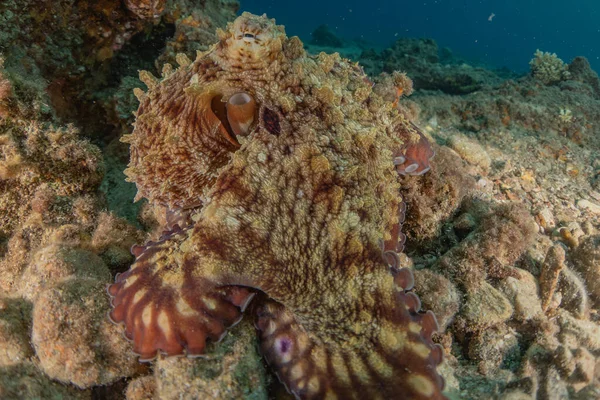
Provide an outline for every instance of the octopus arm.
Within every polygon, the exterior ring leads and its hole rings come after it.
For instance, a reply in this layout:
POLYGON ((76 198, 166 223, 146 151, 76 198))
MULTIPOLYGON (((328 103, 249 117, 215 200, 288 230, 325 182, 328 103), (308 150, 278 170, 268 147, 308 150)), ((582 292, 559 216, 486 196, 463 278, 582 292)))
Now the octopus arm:
POLYGON ((417 126, 411 123, 412 128, 415 130, 419 137, 416 142, 407 141, 407 143, 398 153, 394 155, 394 164, 398 173, 402 175, 423 175, 431 169, 430 160, 434 157, 435 153, 431 145, 427 139, 417 126))
POLYGON ((160 353, 170 356, 177 355, 199 356, 203 353, 207 339, 219 341, 229 328, 241 319, 243 311, 255 294, 246 289, 232 286, 219 287, 205 274, 204 278, 197 277, 194 271, 202 270, 200 260, 192 258, 185 258, 182 248, 191 230, 184 231, 178 229, 157 242, 150 242, 143 246, 134 246, 132 252, 137 258, 129 271, 117 276, 115 283, 108 287, 108 292, 111 297, 112 309, 109 316, 114 323, 125 324, 125 336, 133 342, 133 349, 139 356, 141 361, 150 361, 160 353))
POLYGON ((257 309, 257 328, 259 332, 261 349, 267 361, 290 392, 298 399, 407 399, 415 400, 430 399, 447 399, 442 393, 444 380, 436 371, 436 366, 442 362, 442 348, 431 341, 431 334, 439 329, 433 312, 420 312, 420 300, 415 294, 403 289, 412 287, 412 275, 407 268, 391 273, 387 282, 391 284, 393 295, 379 297, 381 302, 369 310, 375 318, 373 323, 379 327, 377 335, 367 340, 359 336, 342 343, 339 338, 317 336, 305 329, 297 316, 289 308, 270 300, 257 309))

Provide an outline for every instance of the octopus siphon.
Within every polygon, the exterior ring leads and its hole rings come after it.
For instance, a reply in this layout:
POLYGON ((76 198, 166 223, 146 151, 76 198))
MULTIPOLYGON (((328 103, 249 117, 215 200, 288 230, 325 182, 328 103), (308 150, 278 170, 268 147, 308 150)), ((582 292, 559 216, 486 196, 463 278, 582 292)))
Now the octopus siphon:
POLYGON ((284 385, 298 399, 444 399, 442 377, 436 372, 444 351, 430 339, 438 327, 434 313, 421 311, 419 298, 411 291, 414 281, 411 269, 401 267, 399 255, 405 241, 401 230, 405 209, 400 192, 402 175, 417 175, 427 172, 433 151, 426 139, 393 102, 379 95, 359 65, 334 54, 307 55, 299 38, 286 36, 283 27, 266 17, 244 13, 218 33, 219 42, 193 60, 178 54, 178 69, 166 64, 159 79, 144 71, 139 74, 149 91, 136 90, 140 103, 133 132, 121 139, 130 144, 130 163, 125 173, 138 187, 137 199, 146 198, 151 204, 167 210, 163 235, 159 240, 131 248, 136 261, 108 287, 112 306, 110 318, 123 327, 141 361, 150 361, 158 355, 202 356, 207 340, 219 341, 230 327, 238 322, 245 311, 254 317, 263 356, 284 385))

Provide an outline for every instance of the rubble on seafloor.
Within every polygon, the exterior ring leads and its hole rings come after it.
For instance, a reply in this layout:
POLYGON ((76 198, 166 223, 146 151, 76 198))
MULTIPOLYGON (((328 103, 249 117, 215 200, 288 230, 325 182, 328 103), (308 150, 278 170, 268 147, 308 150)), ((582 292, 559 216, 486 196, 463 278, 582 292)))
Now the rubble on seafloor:
MULTIPOLYGON (((142 85, 132 73, 138 65, 160 71, 163 62, 175 60, 179 51, 190 55, 215 41, 214 29, 232 19, 238 4, 231 2, 219 12, 216 2, 206 1, 203 10, 181 0, 101 2, 117 18, 94 20, 94 27, 105 35, 82 31, 100 3, 73 15, 69 0, 55 3, 60 15, 74 26, 68 33, 57 24, 29 36, 28 42, 16 33, 30 19, 18 19, 19 10, 8 2, 0 6, 3 40, 18 38, 12 51, 4 54, 0 77, 0 399, 45 398, 237 398, 258 399, 287 398, 261 361, 250 321, 236 327, 222 343, 212 346, 205 359, 159 359, 154 365, 139 364, 119 330, 105 318, 110 305, 104 287, 131 264, 130 246, 157 235, 158 218, 148 206, 129 207, 135 191, 122 182, 121 171, 127 162, 127 148, 113 139, 128 131, 137 102, 130 89, 142 85), (149 40, 163 40, 165 51, 144 58, 139 54, 122 54, 131 40, 141 40, 140 31, 149 40), (80 106, 59 100, 67 93, 91 100, 80 106), (89 121, 94 107, 102 107, 103 127, 89 121), (66 64, 50 56, 55 49, 68 55, 66 64), (120 72, 111 60, 129 63, 130 68, 120 72), (117 83, 105 91, 109 76, 117 83), (50 39, 36 42, 43 31, 50 39), (103 99, 92 107, 93 98, 103 99)), ((360 60, 373 75, 403 68, 415 81, 415 93, 400 103, 436 145, 431 171, 420 177, 403 177, 402 186, 407 208, 404 231, 408 237, 402 263, 414 269, 416 290, 425 308, 434 310, 443 331, 434 337, 445 349, 445 361, 439 371, 445 376, 448 397, 466 399, 590 399, 600 397, 600 157, 600 79, 582 56, 565 65, 558 79, 540 75, 539 62, 527 76, 507 79, 492 71, 456 63, 447 68, 434 42, 402 39, 385 52, 365 52, 360 60)), ((49 15, 28 12, 27 16, 42 24, 49 15)), ((535 56, 560 65, 550 54, 535 56)))

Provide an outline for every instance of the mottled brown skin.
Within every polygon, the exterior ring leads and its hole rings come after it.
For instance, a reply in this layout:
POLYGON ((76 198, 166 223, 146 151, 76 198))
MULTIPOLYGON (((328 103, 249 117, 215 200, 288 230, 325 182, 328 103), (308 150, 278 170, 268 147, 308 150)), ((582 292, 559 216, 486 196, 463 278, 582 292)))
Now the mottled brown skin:
POLYGON ((218 35, 221 41, 191 64, 182 57, 182 66, 159 81, 143 74, 151 90, 142 94, 134 134, 124 139, 131 144, 131 163, 127 172, 142 196, 177 213, 189 215, 185 228, 178 224, 159 241, 135 249, 136 263, 108 289, 113 298, 112 320, 123 324, 141 359, 152 359, 157 353, 201 355, 206 337, 217 341, 239 318, 255 292, 265 293, 255 307, 263 354, 287 387, 297 398, 442 399, 443 381, 434 368, 441 362, 442 351, 430 339, 437 326, 433 313, 419 313, 419 298, 406 290, 412 289, 412 273, 399 267, 393 248, 401 235, 399 228, 403 211, 393 157, 395 150, 411 145, 400 138, 413 137, 416 145, 421 136, 391 103, 374 94, 361 69, 336 54, 307 57, 298 38, 287 38, 275 21, 245 13, 218 35), (254 97, 258 108, 255 121, 247 137, 235 137, 229 128, 220 102, 241 91, 254 97))

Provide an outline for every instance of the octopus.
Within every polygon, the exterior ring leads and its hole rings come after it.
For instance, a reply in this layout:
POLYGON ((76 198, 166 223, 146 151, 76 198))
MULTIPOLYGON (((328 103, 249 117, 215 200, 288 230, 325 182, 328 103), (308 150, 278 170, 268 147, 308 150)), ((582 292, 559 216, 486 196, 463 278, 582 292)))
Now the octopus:
POLYGON ((405 209, 400 192, 402 176, 427 172, 433 152, 424 135, 404 116, 395 103, 377 95, 361 67, 335 54, 307 55, 299 38, 286 36, 283 28, 267 17, 244 13, 226 28, 217 31, 219 41, 205 52, 199 52, 195 60, 179 54, 177 68, 165 64, 160 79, 145 71, 139 74, 149 91, 136 90, 140 103, 133 132, 121 139, 130 144, 130 163, 125 173, 138 189, 137 196, 166 211, 163 235, 156 241, 132 247, 135 263, 109 286, 112 322, 124 325, 124 331, 142 362, 159 356, 202 357, 207 341, 218 341, 247 313, 254 317, 262 355, 289 392, 299 399, 443 399, 444 380, 436 371, 443 358, 442 348, 431 340, 438 327, 434 313, 421 311, 419 297, 412 292, 414 281, 411 270, 399 264, 405 236, 401 232, 405 209))

